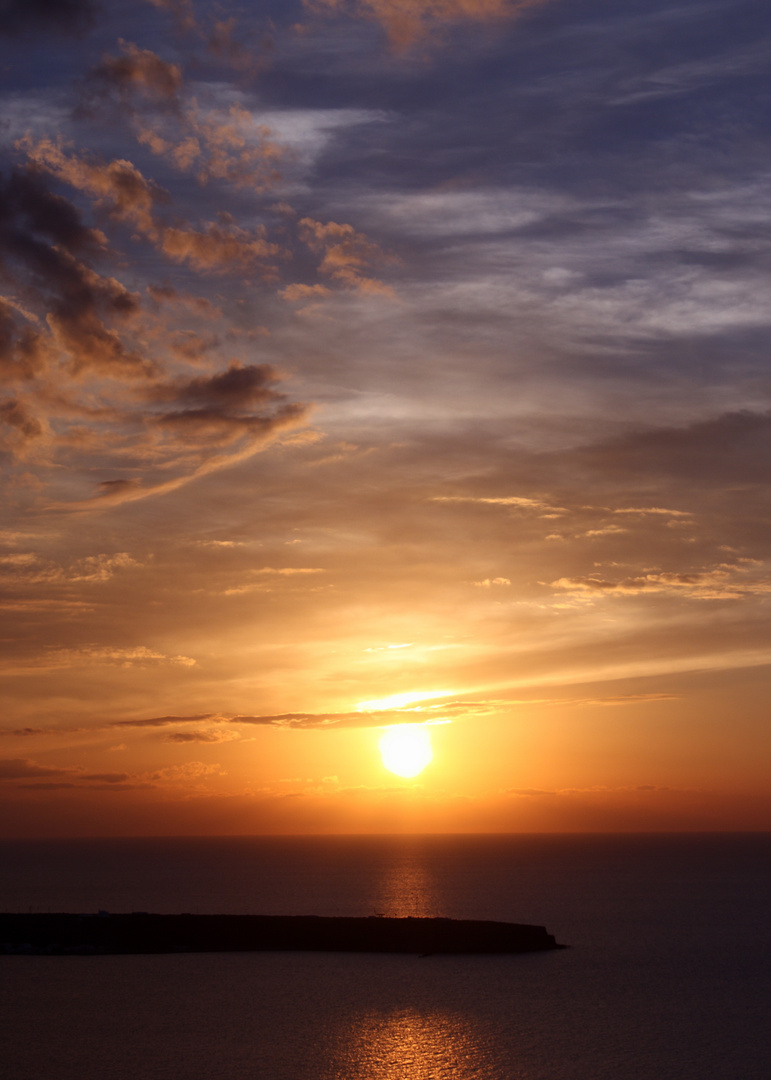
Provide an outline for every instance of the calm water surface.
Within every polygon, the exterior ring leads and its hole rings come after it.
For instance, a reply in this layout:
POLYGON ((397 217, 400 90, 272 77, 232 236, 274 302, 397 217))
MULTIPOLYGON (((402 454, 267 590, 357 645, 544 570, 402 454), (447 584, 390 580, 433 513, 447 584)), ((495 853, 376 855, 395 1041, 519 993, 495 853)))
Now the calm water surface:
POLYGON ((429 957, 297 953, 111 957, 0 957, 0 1007, 3 1026, 2 1073, 5 1080, 221 1080, 361 1080, 607 1080, 767 1080, 771 1073, 771 954, 768 913, 771 908, 771 835, 570 837, 251 838, 0 843, 0 909, 9 910, 123 911, 434 915, 544 923, 570 950, 511 957, 429 957))

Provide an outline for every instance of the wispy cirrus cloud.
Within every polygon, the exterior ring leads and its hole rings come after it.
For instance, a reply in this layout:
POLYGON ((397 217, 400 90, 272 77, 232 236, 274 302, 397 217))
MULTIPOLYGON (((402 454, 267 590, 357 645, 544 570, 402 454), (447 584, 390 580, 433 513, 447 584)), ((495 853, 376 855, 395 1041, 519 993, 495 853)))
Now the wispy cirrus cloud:
POLYGON ((33 675, 40 672, 86 668, 96 665, 112 665, 123 668, 145 668, 168 664, 188 668, 194 667, 196 663, 194 658, 180 655, 170 656, 144 645, 129 647, 114 647, 98 645, 91 645, 76 649, 64 648, 52 648, 33 656, 13 658, 0 663, 0 670, 7 675, 33 675))
POLYGON ((550 583, 552 587, 574 595, 592 595, 625 596, 651 594, 687 595, 697 599, 735 599, 751 595, 764 595, 771 592, 771 580, 751 575, 752 569, 746 566, 722 565, 714 568, 684 573, 661 571, 653 571, 630 577, 611 580, 598 576, 590 576, 583 578, 561 578, 550 583))

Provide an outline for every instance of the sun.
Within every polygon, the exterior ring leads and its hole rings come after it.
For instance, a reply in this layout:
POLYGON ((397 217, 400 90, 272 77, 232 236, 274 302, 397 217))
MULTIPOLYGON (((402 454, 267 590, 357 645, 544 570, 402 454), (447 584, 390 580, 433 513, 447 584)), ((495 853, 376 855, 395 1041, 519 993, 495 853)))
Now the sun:
POLYGON ((433 756, 428 729, 423 725, 399 725, 387 729, 379 741, 379 747, 384 767, 398 776, 409 778, 416 776, 431 762, 433 756))

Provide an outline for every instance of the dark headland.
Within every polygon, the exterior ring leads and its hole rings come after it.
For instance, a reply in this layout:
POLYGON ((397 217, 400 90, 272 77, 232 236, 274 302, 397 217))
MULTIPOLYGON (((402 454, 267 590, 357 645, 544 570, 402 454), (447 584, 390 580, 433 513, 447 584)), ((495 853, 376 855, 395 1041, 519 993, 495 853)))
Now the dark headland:
POLYGON ((115 914, 101 912, 97 915, 61 914, 0 914, 0 954, 86 955, 258 951, 314 951, 443 954, 464 954, 518 953, 563 948, 544 927, 510 923, 434 918, 348 917, 164 914, 143 913, 115 914))

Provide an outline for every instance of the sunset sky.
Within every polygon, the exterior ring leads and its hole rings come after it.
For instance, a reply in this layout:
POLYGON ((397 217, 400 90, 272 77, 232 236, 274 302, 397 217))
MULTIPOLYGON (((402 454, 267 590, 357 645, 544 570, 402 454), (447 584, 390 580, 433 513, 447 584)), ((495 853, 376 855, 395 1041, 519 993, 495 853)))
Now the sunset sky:
POLYGON ((759 0, 227 0, 0 0, 0 613, 0 836, 447 831, 771 830, 769 707, 771 667, 769 268, 769 6, 759 0), (413 779, 386 772, 377 749, 384 727, 427 724, 434 760, 413 779))

